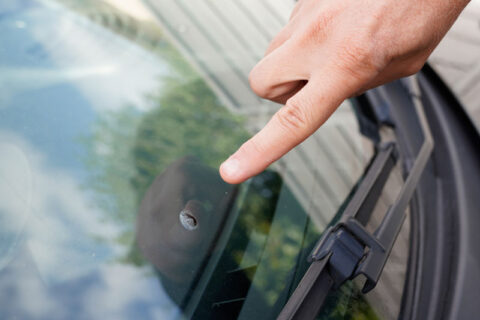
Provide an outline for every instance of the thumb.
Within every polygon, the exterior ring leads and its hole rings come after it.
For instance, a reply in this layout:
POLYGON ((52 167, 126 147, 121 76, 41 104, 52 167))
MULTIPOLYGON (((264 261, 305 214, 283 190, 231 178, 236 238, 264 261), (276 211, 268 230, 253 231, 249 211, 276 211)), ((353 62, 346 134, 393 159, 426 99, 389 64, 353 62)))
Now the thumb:
POLYGON ((333 72, 322 72, 316 73, 325 75, 318 79, 313 78, 296 94, 287 101, 286 105, 279 110, 270 120, 265 127, 243 145, 220 166, 220 174, 226 182, 234 184, 240 183, 264 170, 272 163, 281 157, 316 131, 328 118, 344 100, 353 94, 358 88, 360 83, 352 83, 352 77, 348 77, 344 72, 333 72))

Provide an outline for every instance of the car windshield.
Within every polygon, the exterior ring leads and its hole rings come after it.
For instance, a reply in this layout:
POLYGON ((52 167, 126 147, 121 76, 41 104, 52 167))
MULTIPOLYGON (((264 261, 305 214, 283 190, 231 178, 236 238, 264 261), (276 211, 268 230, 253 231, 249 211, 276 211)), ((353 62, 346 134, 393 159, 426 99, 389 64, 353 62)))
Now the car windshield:
MULTIPOLYGON (((216 168, 249 137, 262 127, 280 106, 257 98, 248 87, 248 71, 262 55, 267 43, 287 19, 293 2, 287 1, 207 1, 127 1, 23 0, 0 3, 0 288, 0 318, 43 319, 175 319, 182 316, 199 319, 224 318, 275 318, 306 270, 308 252, 333 218, 340 213, 374 153, 373 142, 360 134, 358 121, 351 102, 347 100, 319 131, 264 172, 237 187, 223 183, 216 168)), ((363 315, 374 317, 374 312, 359 298, 363 315)))

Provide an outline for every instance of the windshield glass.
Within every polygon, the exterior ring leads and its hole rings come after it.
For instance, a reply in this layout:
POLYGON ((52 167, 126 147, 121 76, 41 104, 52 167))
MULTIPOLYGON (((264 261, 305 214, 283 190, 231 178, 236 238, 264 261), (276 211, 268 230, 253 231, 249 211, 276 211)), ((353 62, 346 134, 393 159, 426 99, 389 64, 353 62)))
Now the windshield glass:
POLYGON ((269 40, 288 18, 291 2, 247 1, 199 1, 189 5, 186 1, 155 2, 125 1, 25 0, 0 3, 0 193, 0 318, 43 319, 174 319, 183 314, 191 318, 275 318, 305 270, 307 255, 320 234, 344 205, 373 154, 373 143, 360 134, 358 123, 350 102, 346 101, 318 132, 260 175, 239 186, 227 185, 220 179, 217 168, 239 145, 265 124, 280 106, 259 99, 248 89, 248 71, 261 56, 269 40), (266 11, 264 20, 253 14, 266 11))

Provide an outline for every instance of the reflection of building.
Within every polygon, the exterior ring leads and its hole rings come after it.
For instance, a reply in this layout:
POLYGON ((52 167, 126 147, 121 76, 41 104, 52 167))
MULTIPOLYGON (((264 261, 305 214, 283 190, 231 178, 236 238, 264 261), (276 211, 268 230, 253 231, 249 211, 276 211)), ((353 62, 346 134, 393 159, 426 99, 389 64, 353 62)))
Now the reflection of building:
POLYGON ((242 113, 252 112, 258 114, 259 110, 272 109, 276 108, 273 104, 262 101, 250 91, 247 78, 249 71, 262 56, 269 42, 286 22, 293 2, 288 0, 272 1, 274 0, 248 1, 216 0, 218 1, 197 1, 193 2, 181 1, 147 1, 154 10, 165 31, 170 35, 185 56, 189 58, 230 108, 242 113))
MULTIPOLYGON (((290 0, 250 0, 246 1, 220 0, 190 1, 180 0, 178 1, 146 1, 155 13, 164 30, 183 53, 199 71, 230 110, 247 116, 249 129, 253 132, 259 130, 280 106, 274 103, 260 99, 251 91, 248 82, 248 72, 262 56, 270 41, 288 20, 294 1, 290 0)), ((366 161, 364 148, 366 144, 358 133, 356 119, 348 107, 344 106, 313 136, 276 164, 276 169, 282 172, 287 183, 306 210, 320 228, 324 227, 342 203, 362 172, 366 161)))

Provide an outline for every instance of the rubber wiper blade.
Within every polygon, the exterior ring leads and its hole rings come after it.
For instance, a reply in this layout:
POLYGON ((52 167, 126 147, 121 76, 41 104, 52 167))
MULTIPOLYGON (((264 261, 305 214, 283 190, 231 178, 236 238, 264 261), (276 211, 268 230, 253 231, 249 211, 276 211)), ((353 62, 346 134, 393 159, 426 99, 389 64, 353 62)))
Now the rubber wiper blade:
POLYGON ((415 77, 411 77, 409 85, 413 101, 424 140, 397 198, 389 208, 378 228, 372 233, 366 230, 365 225, 369 220, 373 209, 383 189, 387 179, 397 160, 397 148, 394 142, 383 143, 377 147, 377 153, 371 164, 339 221, 324 232, 314 248, 310 257, 312 263, 280 314, 277 319, 283 320, 290 319, 314 319, 321 308, 330 290, 338 287, 361 274, 367 279, 362 290, 365 294, 376 286, 406 216, 405 212, 432 152, 433 148, 433 140, 422 106, 419 87, 415 77))

